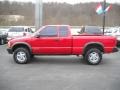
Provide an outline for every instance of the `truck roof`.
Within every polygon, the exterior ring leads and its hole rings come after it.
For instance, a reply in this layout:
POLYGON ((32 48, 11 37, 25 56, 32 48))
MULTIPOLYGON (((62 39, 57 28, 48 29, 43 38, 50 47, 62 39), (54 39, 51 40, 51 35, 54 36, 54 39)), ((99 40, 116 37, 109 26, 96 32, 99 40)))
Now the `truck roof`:
POLYGON ((69 25, 44 25, 47 26, 71 26, 69 25))

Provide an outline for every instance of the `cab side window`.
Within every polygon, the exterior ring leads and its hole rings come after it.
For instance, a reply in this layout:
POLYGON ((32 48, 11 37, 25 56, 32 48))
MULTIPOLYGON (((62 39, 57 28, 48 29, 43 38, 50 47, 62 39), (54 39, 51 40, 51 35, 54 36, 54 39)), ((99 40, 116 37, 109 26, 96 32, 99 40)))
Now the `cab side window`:
POLYGON ((45 27, 41 32, 40 30, 40 36, 44 36, 51 37, 57 36, 57 27, 55 26, 49 26, 45 27))

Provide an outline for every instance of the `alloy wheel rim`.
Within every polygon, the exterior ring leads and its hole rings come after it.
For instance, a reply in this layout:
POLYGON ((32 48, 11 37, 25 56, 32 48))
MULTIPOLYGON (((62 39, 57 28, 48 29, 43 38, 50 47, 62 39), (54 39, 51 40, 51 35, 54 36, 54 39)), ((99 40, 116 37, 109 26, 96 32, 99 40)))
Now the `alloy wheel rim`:
POLYGON ((88 58, 90 62, 95 63, 97 63, 98 62, 100 58, 98 53, 94 52, 90 53, 88 58))
POLYGON ((18 52, 16 56, 17 56, 17 60, 20 62, 24 62, 26 59, 26 53, 24 52, 18 52))

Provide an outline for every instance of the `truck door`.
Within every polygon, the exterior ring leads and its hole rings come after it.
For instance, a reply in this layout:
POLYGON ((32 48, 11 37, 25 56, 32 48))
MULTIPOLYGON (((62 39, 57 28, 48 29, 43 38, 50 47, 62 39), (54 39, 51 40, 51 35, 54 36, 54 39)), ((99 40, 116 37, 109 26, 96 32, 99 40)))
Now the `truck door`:
POLYGON ((58 54, 58 30, 57 26, 47 26, 45 27, 39 32, 40 36, 39 38, 36 38, 34 42, 37 42, 32 44, 34 44, 34 49, 35 51, 33 52, 37 52, 39 54, 49 54, 47 55, 52 54, 58 54))

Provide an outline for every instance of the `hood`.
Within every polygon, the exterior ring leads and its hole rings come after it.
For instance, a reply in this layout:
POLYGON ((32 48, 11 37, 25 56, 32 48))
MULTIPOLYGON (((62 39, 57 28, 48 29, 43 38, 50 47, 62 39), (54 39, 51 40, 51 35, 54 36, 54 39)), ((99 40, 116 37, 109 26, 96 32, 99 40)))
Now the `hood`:
POLYGON ((10 40, 12 43, 12 41, 15 42, 19 41, 20 42, 26 41, 32 38, 34 36, 25 36, 23 37, 15 37, 10 40))

